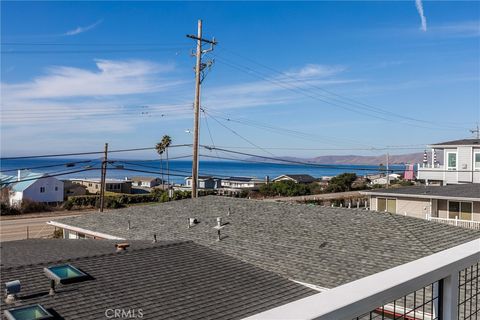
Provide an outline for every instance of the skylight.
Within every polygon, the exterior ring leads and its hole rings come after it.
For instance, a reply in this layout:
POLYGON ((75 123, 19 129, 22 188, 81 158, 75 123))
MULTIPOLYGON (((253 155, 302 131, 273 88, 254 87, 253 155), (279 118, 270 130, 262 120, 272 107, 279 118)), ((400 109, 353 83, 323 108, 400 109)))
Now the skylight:
POLYGON ((54 280, 58 283, 64 284, 81 281, 88 279, 88 275, 69 264, 64 264, 66 265, 61 265, 44 268, 44 271, 48 278, 54 280))
POLYGON ((43 306, 38 304, 34 305, 24 306, 3 311, 5 316, 9 320, 39 320, 54 319, 53 315, 48 312, 43 306))

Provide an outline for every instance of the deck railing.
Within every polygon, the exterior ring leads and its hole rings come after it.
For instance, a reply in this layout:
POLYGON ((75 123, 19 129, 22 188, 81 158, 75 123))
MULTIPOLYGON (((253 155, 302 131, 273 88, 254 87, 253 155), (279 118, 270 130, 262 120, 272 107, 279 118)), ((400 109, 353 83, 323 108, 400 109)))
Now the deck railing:
POLYGON ((428 214, 426 216, 426 220, 432 221, 445 224, 466 228, 478 230, 480 230, 480 221, 466 220, 462 220, 457 217, 455 217, 455 219, 446 218, 434 217, 428 214))
POLYGON ((321 320, 382 319, 436 319, 451 320, 476 319, 480 314, 479 264, 480 258, 480 239, 472 241, 408 263, 343 285, 278 307, 252 316, 246 319, 279 319, 290 320, 317 319, 321 320))

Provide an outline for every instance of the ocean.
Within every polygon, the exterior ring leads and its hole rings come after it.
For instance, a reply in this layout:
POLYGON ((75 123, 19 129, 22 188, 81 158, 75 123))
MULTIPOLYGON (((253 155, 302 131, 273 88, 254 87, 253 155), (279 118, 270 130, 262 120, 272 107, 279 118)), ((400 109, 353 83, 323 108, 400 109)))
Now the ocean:
MULTIPOLYGON (((354 173, 361 175, 378 173, 380 168, 372 165, 330 165, 326 164, 318 165, 283 164, 277 163, 256 163, 229 161, 200 161, 199 168, 200 175, 213 175, 221 178, 231 176, 254 177, 264 179, 267 175, 271 179, 283 174, 308 174, 314 177, 333 176, 346 172, 354 173)), ((57 179, 82 178, 100 178, 100 160, 69 159, 51 158, 2 160, 0 166, 2 175, 17 175, 17 169, 31 168, 30 171, 57 175, 57 179)), ((161 177, 161 164, 159 160, 115 160, 115 162, 109 163, 107 171, 107 178, 115 178, 122 179, 135 176, 156 176, 161 177)), ((170 160, 169 165, 171 182, 179 184, 184 183, 184 179, 191 174, 192 161, 184 160, 170 160)), ((404 169, 404 165, 394 165, 389 168, 401 174, 404 169)), ((163 166, 166 181, 166 163, 164 159, 163 166)))

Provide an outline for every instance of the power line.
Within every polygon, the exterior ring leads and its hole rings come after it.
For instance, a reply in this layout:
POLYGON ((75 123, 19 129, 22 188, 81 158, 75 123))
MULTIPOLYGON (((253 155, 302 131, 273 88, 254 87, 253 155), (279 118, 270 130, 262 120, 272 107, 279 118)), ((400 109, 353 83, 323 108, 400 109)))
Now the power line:
POLYGON ((150 52, 155 52, 176 51, 177 53, 180 51, 186 50, 186 47, 181 47, 177 48, 152 48, 130 49, 120 49, 98 50, 17 50, 13 51, 9 50, 1 50, 0 53, 4 55, 21 54, 19 55, 38 54, 80 54, 103 53, 127 53, 150 52))
MULTIPOLYGON (((247 119, 236 119, 225 113, 215 110, 204 108, 210 112, 226 115, 224 116, 216 116, 229 122, 234 122, 252 127, 263 129, 267 131, 287 136, 303 139, 307 139, 313 141, 318 142, 319 139, 323 139, 327 138, 331 140, 335 140, 341 142, 346 142, 350 144, 358 145, 359 144, 367 146, 361 142, 349 139, 332 137, 315 134, 310 134, 303 132, 286 128, 271 126, 273 125, 265 124, 260 122, 247 119)), ((328 144, 334 144, 332 143, 327 143, 328 144)))
MULTIPOLYGON (((249 60, 255 64, 260 66, 293 81, 298 82, 306 83, 310 87, 324 92, 337 98, 330 98, 342 103, 346 103, 350 105, 359 107, 370 111, 384 114, 390 116, 401 118, 405 120, 414 121, 427 124, 432 124, 431 121, 424 120, 400 114, 380 108, 352 98, 336 93, 332 91, 319 86, 312 83, 306 79, 300 79, 296 78, 289 74, 275 69, 266 65, 227 49, 223 47, 223 50, 230 52, 244 59, 249 60)), ((451 127, 456 128, 464 129, 463 127, 451 127)), ((233 63, 231 59, 229 63, 233 63)), ((245 66, 243 66, 246 68, 251 69, 245 66)), ((442 124, 448 124, 447 122, 442 124)), ((328 97, 322 96, 326 98, 328 97)), ((240 64, 237 65, 241 66, 240 64)))
MULTIPOLYGON (((286 159, 269 157, 264 156, 255 154, 236 151, 217 147, 216 149, 223 152, 227 153, 236 154, 257 158, 279 162, 282 162, 291 164, 309 166, 316 167, 324 169, 340 169, 368 171, 387 171, 379 167, 378 169, 373 168, 361 167, 353 167, 350 165, 338 165, 320 164, 286 159)), ((478 172, 475 170, 452 170, 422 169, 423 172, 431 171, 432 172, 478 172)), ((208 150, 213 150, 214 148, 210 146, 200 145, 204 148, 208 150)), ((405 169, 399 170, 398 171, 404 171, 405 169)), ((259 162, 262 163, 269 163, 267 162, 259 162)), ((390 172, 394 170, 389 170, 390 172)))
POLYGON ((274 154, 267 150, 259 146, 248 139, 244 137, 238 133, 234 130, 225 125, 218 120, 210 114, 208 113, 203 109, 202 110, 205 114, 209 116, 220 125, 245 141, 258 149, 263 151, 273 156, 275 156, 274 154))
MULTIPOLYGON (((209 135, 212 145, 215 147, 215 145, 212 134, 210 128, 209 123, 208 125, 208 120, 205 114, 205 112, 202 108, 202 113, 204 121, 206 125, 209 135)), ((218 152, 216 149, 215 151, 218 157, 218 152)))
POLYGON ((77 173, 82 172, 96 170, 100 170, 100 168, 86 168, 88 169, 83 169, 79 170, 71 171, 60 173, 47 173, 43 176, 39 177, 24 179, 17 180, 11 181, 4 181, 0 182, 0 185, 7 185, 19 182, 30 181, 47 178, 61 176, 77 173))
MULTIPOLYGON (((83 155, 102 154, 105 152, 103 151, 92 151, 90 152, 67 153, 57 154, 37 155, 29 156, 7 157, 0 157, 0 160, 14 160, 23 159, 40 158, 55 157, 74 156, 83 155)), ((113 150, 109 151, 109 153, 113 153, 130 152, 136 151, 155 150, 155 147, 146 147, 144 148, 139 148, 125 149, 113 150)), ((181 144, 177 145, 172 145, 168 147, 170 148, 183 147, 189 147, 192 145, 190 144, 181 144)))
POLYGON ((36 169, 47 168, 63 166, 69 167, 74 166, 77 164, 84 163, 90 163, 99 159, 94 159, 96 160, 87 160, 81 161, 67 162, 59 164, 49 165, 40 166, 30 167, 16 168, 14 169, 0 170, 0 172, 9 172, 21 170, 32 170, 36 169))
MULTIPOLYGON (((309 90, 293 84, 289 82, 287 83, 281 80, 277 79, 272 79, 258 71, 245 66, 240 65, 233 62, 227 62, 229 60, 218 57, 218 55, 215 55, 218 61, 230 67, 276 85, 278 86, 296 93, 299 93, 303 95, 312 99, 316 100, 353 112, 386 121, 392 121, 392 120, 376 114, 370 114, 373 113, 381 114, 386 112, 382 112, 371 110, 367 110, 364 108, 360 108, 364 111, 362 111, 352 108, 352 104, 346 103, 345 102, 339 103, 334 101, 326 100, 331 98, 323 96, 315 92, 313 93, 309 90), (350 107, 346 106, 350 104, 350 107)), ((417 127, 427 129, 435 129, 439 127, 427 127, 413 124, 406 122, 402 122, 410 126, 417 127)), ((462 127, 450 127, 457 129, 465 129, 462 127)), ((441 127, 445 129, 446 125, 441 127)), ((359 108, 358 105, 354 107, 359 108)))

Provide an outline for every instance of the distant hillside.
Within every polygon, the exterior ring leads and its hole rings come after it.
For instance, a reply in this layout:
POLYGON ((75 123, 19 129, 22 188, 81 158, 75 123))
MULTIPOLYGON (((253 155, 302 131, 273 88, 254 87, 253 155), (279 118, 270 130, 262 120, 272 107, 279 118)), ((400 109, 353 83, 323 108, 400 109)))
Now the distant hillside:
MULTIPOLYGON (((366 165, 379 165, 380 163, 385 164, 386 162, 386 155, 374 156, 345 155, 344 155, 329 155, 325 156, 321 156, 312 158, 281 157, 281 159, 291 161, 298 161, 319 164, 343 164, 366 165)), ((389 159, 391 164, 420 163, 422 162, 423 158, 423 153, 410 153, 412 154, 394 155, 390 155, 389 159)), ((266 159, 255 157, 251 157, 246 160, 262 161, 265 162, 282 162, 280 161, 270 161, 266 159)))

